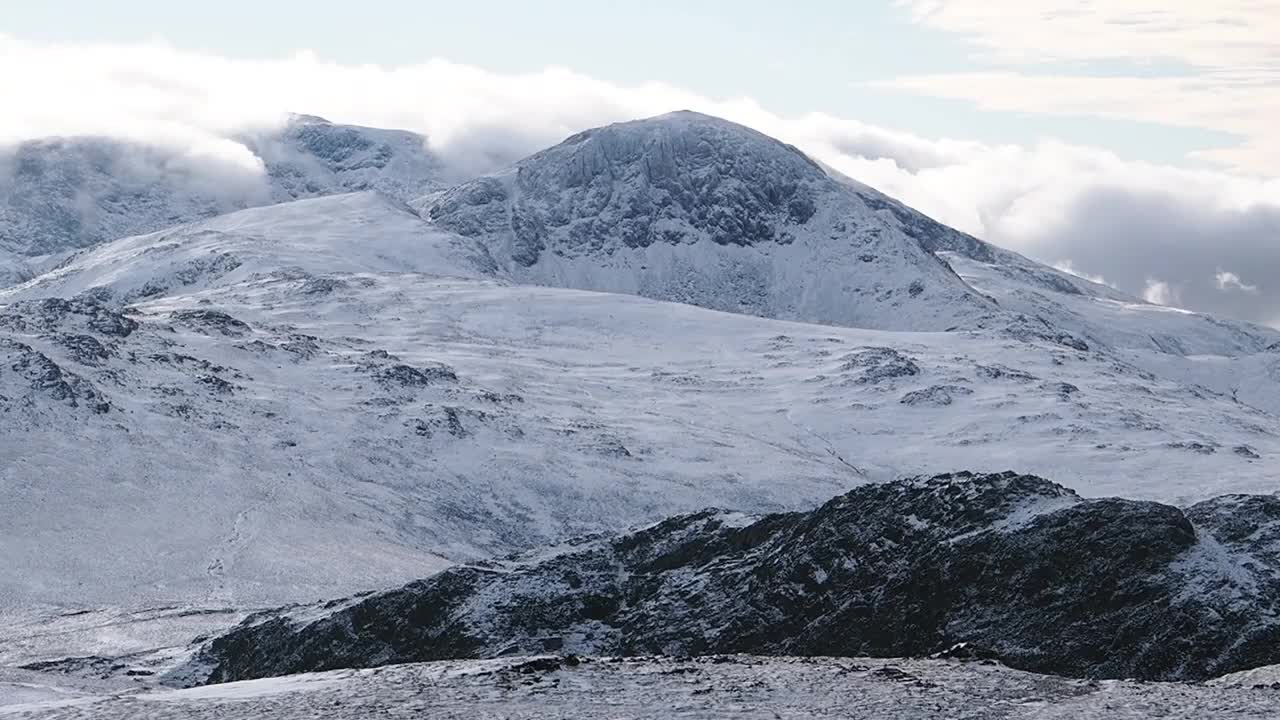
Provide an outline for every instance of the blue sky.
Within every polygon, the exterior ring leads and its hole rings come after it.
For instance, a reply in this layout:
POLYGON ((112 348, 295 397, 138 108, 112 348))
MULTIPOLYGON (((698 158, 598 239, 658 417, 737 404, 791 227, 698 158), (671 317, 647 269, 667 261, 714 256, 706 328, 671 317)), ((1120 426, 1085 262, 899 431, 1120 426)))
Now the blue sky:
MULTIPOLYGON (((163 40, 178 48, 240 58, 274 58, 309 49, 325 60, 346 64, 407 65, 438 57, 499 72, 515 73, 556 65, 614 83, 665 82, 714 98, 749 97, 775 112, 796 114, 817 111, 927 136, 1025 144, 1047 137, 1110 149, 1128 159, 1194 165, 1187 154, 1234 142, 1231 134, 1218 130, 1067 111, 1051 113, 1015 109, 981 110, 969 97, 945 97, 874 85, 901 77, 1008 70, 1010 63, 992 61, 966 36, 913 22, 909 9, 886 0, 781 2, 758 0, 706 0, 696 3, 667 0, 623 4, 584 0, 449 2, 414 2, 410 0, 224 0, 207 3, 177 3, 160 0, 47 0, 8 6, 0 23, 0 32, 30 40, 62 42, 133 42, 163 40)), ((1178 64, 1134 63, 1105 60, 1014 64, 1021 74, 1156 75, 1179 72, 1178 64)))

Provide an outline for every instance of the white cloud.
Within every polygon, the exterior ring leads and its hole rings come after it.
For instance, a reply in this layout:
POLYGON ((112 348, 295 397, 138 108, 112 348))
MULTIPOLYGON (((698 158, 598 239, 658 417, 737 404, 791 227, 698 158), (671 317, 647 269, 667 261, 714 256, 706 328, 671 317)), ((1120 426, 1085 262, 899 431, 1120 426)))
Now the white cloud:
POLYGON ((1126 161, 1110 152, 1047 141, 1024 147, 927 138, 822 114, 782 115, 747 99, 713 99, 665 84, 616 85, 557 67, 520 74, 500 74, 439 60, 397 67, 341 65, 304 53, 273 60, 236 60, 176 50, 162 45, 51 45, 0 38, 0 144, 53 134, 97 134, 156 143, 180 150, 186 166, 165 165, 161 171, 208 172, 215 166, 257 170, 259 160, 226 137, 246 128, 270 128, 292 110, 322 115, 335 121, 411 129, 427 135, 434 150, 465 172, 487 171, 591 126, 689 108, 726 117, 791 142, 837 170, 876 187, 960 229, 1053 264, 1069 257, 1071 272, 1105 280, 1137 296, 1146 292, 1150 277, 1161 278, 1190 307, 1264 321, 1280 317, 1280 287, 1270 287, 1265 278, 1280 277, 1280 180, 1266 181, 1224 172, 1194 171, 1126 161), (1258 292, 1222 292, 1212 278, 1220 268, 1246 269, 1258 292))
POLYGON ((1215 281, 1218 289, 1225 292, 1238 291, 1252 294, 1258 292, 1258 286, 1244 283, 1237 274, 1229 271, 1218 270, 1215 274, 1215 281))
POLYGON ((915 20, 936 28, 962 34, 993 53, 1006 58, 1038 60, 1088 60, 1092 59, 1175 60, 1202 67, 1255 66, 1280 61, 1280 49, 1274 41, 1280 33, 1280 2, 1273 0, 1028 0, 897 0, 898 5, 909 7, 915 20))
POLYGON ((1147 279, 1147 283, 1143 293, 1143 298, 1148 302, 1160 305, 1172 306, 1178 303, 1178 293, 1168 282, 1152 279, 1147 279))
POLYGON ((1052 263, 1052 267, 1058 270, 1089 281, 1097 284, 1109 286, 1115 288, 1114 284, 1106 280, 1104 276, 1091 274, 1078 270, 1074 265, 1073 261, 1068 259, 1052 263))
POLYGON ((897 0, 910 9, 916 22, 969 39, 992 62, 1017 68, 1006 71, 903 77, 885 84, 928 95, 969 100, 986 109, 1027 112, 1084 114, 1222 131, 1242 136, 1240 144, 1197 154, 1201 157, 1239 169, 1272 175, 1280 161, 1280 141, 1271 129, 1280 113, 1280 11, 1279 0, 933 0, 897 0), (1117 73, 1117 61, 1127 63, 1128 72, 1117 73), (1052 73, 1035 66, 1052 62, 1052 73))
POLYGON ((1272 128, 1280 112, 1280 72, 1271 81, 1260 78, 1235 80, 1219 77, 1211 81, 1198 77, 1143 78, 1026 74, 1014 72, 983 72, 904 77, 879 84, 883 86, 932 96, 971 101, 979 109, 1002 112, 1027 112, 1069 115, 1084 115, 1225 132, 1237 135, 1242 139, 1235 145, 1196 152, 1193 156, 1241 171, 1273 176, 1280 165, 1280 142, 1272 128))

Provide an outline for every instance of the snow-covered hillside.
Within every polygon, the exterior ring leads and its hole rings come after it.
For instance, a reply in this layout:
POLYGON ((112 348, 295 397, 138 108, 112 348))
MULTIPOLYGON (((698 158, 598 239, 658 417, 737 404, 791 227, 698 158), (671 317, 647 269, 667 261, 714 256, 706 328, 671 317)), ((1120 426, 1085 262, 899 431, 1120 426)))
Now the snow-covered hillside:
POLYGON ((0 324, 6 358, 0 378, 4 497, 0 503, 6 555, 24 560, 0 581, 8 598, 94 602, 141 597, 246 601, 308 599, 411 579, 448 561, 519 548, 713 505, 754 511, 804 507, 858 483, 920 472, 1014 467, 1055 477, 1088 495, 1121 493, 1160 499, 1199 499, 1222 492, 1267 492, 1273 483, 1267 459, 1280 454, 1275 418, 1216 395, 1155 377, 1104 354, 980 334, 907 334, 786 323, 625 296, 406 274, 312 274, 290 270, 153 297, 120 314, 94 301, 25 301, 3 308, 0 324))
POLYGON ((22 284, 0 290, 0 302, 55 297, 69 298, 83 295, 119 306, 155 296, 193 292, 212 286, 230 286, 264 274, 294 273, 300 276, 364 272, 403 272, 466 277, 484 277, 483 253, 469 240, 431 227, 405 205, 375 192, 339 195, 244 210, 211 219, 93 247, 71 255, 52 270, 22 284))

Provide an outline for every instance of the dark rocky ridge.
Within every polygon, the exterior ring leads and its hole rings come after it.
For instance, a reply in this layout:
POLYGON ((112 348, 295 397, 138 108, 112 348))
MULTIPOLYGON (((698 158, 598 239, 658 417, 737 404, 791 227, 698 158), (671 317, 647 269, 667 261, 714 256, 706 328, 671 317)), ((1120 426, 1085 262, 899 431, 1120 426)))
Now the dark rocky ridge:
POLYGON ((337 668, 554 651, 588 654, 928 655, 961 643, 1016 668, 1073 676, 1193 680, 1280 661, 1280 633, 1273 618, 1280 598, 1280 497, 1228 496, 1183 509, 1155 503, 1115 499, 1086 500, 1045 479, 1008 473, 981 476, 963 473, 861 487, 810 512, 770 515, 748 523, 740 516, 712 511, 677 517, 626 536, 585 541, 559 553, 450 569, 428 579, 350 603, 339 603, 321 619, 292 620, 286 611, 261 615, 207 645, 181 678, 210 683, 337 668))

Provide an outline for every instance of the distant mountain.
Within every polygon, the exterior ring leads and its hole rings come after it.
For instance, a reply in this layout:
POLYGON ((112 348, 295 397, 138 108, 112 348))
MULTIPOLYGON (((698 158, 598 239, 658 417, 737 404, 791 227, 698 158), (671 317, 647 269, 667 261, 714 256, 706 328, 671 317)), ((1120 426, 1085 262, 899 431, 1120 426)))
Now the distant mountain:
POLYGON ((509 170, 465 183, 421 205, 424 215, 443 228, 478 241, 489 250, 502 276, 516 281, 570 288, 627 293, 766 317, 881 329, 944 330, 992 313, 996 304, 972 290, 941 260, 795 148, 738 125, 694 112, 677 113, 589 130, 522 161, 509 170))
POLYGON ((262 161, 265 175, 255 175, 184 157, 167 149, 103 138, 81 137, 29 141, 7 151, 0 169, 0 263, 0 282, 19 280, 41 270, 27 259, 58 254, 251 206, 353 191, 374 190, 404 200, 444 186, 444 169, 426 147, 424 138, 413 133, 334 124, 311 116, 295 116, 279 130, 244 135, 238 139, 262 161))
POLYGON ((375 191, 397 200, 407 201, 431 190, 440 190, 457 179, 438 157, 427 148, 427 138, 413 132, 337 124, 314 116, 294 115, 281 131, 275 133, 248 135, 241 138, 247 147, 264 161, 274 202, 361 191, 375 191))

